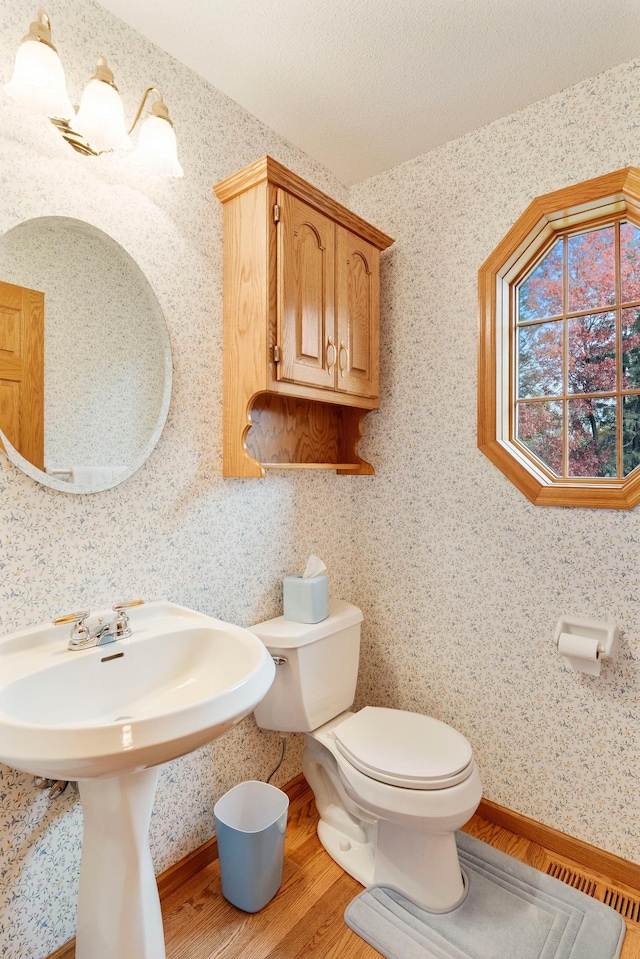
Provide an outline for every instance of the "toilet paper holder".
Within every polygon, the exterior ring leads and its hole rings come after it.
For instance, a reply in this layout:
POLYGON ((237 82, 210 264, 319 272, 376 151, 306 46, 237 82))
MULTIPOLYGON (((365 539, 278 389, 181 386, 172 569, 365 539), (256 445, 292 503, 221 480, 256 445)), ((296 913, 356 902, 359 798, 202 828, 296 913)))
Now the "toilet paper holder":
POLYGON ((558 646, 561 635, 566 634, 597 640, 600 660, 610 660, 616 658, 619 640, 619 628, 613 621, 600 621, 586 617, 572 617, 566 616, 559 619, 554 636, 555 645, 558 646))

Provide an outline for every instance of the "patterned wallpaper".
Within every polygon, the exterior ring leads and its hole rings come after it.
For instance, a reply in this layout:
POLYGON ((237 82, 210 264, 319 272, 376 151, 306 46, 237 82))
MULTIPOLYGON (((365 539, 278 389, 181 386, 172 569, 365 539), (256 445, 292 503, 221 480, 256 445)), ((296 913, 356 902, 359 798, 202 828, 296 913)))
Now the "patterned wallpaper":
MULTIPOLYGON (((311 552, 327 562, 333 594, 355 602, 351 576, 355 560, 352 491, 363 479, 315 472, 306 475, 270 474, 264 481, 221 480, 222 269, 222 211, 211 186, 267 152, 344 203, 347 190, 320 167, 184 67, 88 0, 53 0, 47 5, 72 100, 76 102, 99 54, 107 56, 131 118, 146 86, 160 86, 174 120, 185 177, 181 180, 144 180, 128 171, 126 157, 84 158, 73 152, 48 124, 25 115, 0 91, 0 234, 28 218, 53 215, 78 218, 109 234, 134 258, 153 288, 167 322, 173 355, 173 390, 168 421, 154 454, 134 476, 115 489, 90 496, 75 496, 39 486, 0 456, 0 635, 78 608, 100 608, 128 598, 165 598, 245 626, 281 613, 281 576, 302 570, 311 552)), ((74 934, 82 811, 70 789, 51 805, 29 777, 0 766, 0 957, 42 959, 74 934)), ((246 720, 218 742, 163 768, 152 822, 151 845, 157 871, 165 869, 212 836, 215 799, 242 780, 266 777, 279 758, 280 738, 246 720)), ((16 47, 37 9, 24 0, 4 0, 0 7, 0 84, 9 79, 16 47)), ((276 783, 284 783, 300 771, 300 742, 294 738, 276 783)))
MULTIPOLYGON (((329 174, 199 78, 88 0, 56 0, 47 7, 74 101, 100 53, 112 63, 129 117, 147 84, 161 86, 176 126, 185 178, 179 181, 145 181, 128 172, 126 159, 77 157, 51 130, 0 97, 0 233, 30 217, 59 214, 87 221, 110 235, 134 257, 152 286, 167 320, 173 350, 174 384, 168 422, 155 452, 137 474, 113 490, 84 498, 40 487, 2 458, 0 465, 0 635, 75 608, 105 606, 126 598, 166 598, 240 624, 255 623, 280 612, 280 577, 302 569, 310 551, 326 559, 332 594, 360 604, 365 613, 359 701, 423 710, 452 723, 471 739, 488 797, 612 851, 640 862, 639 784, 639 514, 532 507, 475 448, 477 269, 533 196, 640 160, 640 62, 628 63, 347 191, 329 174), (383 410, 367 419, 361 452, 376 465, 377 477, 271 474, 263 482, 221 479, 221 211, 210 187, 267 151, 398 239, 383 258, 383 410), (623 630, 621 657, 595 680, 565 671, 551 644, 555 624, 562 613, 614 616, 623 630)), ((81 829, 81 808, 70 790, 54 804, 34 788, 31 778, 0 766, 0 956, 42 958, 73 935, 81 829)), ((161 772, 150 841, 157 870, 162 871, 212 835, 215 798, 243 779, 265 777, 279 757, 278 735, 259 731, 250 718, 212 745, 168 765, 161 772)), ((16 44, 35 12, 24 0, 5 0, 0 11, 0 77, 8 78, 16 44)), ((300 770, 300 741, 295 736, 276 782, 285 782, 300 770)))
POLYGON ((425 711, 456 726, 471 740, 488 798, 626 858, 640 862, 640 578, 640 512, 535 507, 476 449, 477 270, 535 196, 629 165, 640 165, 640 63, 639 59, 602 74, 352 188, 350 205, 397 239, 384 263, 383 288, 382 413, 373 419, 361 448, 378 468, 378 477, 361 491, 357 505, 362 516, 376 516, 359 530, 358 549, 367 560, 357 568, 355 592, 367 616, 359 700, 425 711), (615 619, 622 631, 621 653, 596 679, 566 670, 551 641, 558 620, 563 613, 615 619))

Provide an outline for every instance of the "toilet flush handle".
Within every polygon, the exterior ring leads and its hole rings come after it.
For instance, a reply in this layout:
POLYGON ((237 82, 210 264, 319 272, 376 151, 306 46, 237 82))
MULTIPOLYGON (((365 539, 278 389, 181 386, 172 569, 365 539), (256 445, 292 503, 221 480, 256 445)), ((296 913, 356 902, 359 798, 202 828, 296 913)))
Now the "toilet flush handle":
POLYGON ((277 655, 273 655, 272 658, 275 665, 278 666, 285 664, 288 662, 287 658, 282 656, 277 655))

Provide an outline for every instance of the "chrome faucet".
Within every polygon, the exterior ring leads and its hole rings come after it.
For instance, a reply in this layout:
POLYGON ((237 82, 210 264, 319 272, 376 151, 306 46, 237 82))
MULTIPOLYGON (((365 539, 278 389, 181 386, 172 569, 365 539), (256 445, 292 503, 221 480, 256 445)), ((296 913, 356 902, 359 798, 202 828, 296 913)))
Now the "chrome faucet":
POLYGON ((74 612, 58 618, 53 621, 53 625, 73 624, 68 645, 69 650, 79 650, 108 644, 120 639, 129 638, 132 634, 130 623, 126 610, 145 604, 142 599, 114 605, 113 609, 117 614, 111 622, 107 623, 100 621, 97 627, 90 629, 84 621, 90 616, 90 611, 74 612))

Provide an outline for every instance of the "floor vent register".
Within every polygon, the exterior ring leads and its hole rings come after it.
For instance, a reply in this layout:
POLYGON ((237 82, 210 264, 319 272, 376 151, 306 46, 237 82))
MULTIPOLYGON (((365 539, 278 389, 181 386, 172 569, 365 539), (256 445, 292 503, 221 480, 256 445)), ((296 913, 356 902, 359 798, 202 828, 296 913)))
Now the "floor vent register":
POLYGON ((636 898, 630 893, 596 880, 582 873, 572 865, 558 860, 549 860, 546 869, 547 874, 580 891, 608 905, 616 911, 629 923, 640 925, 640 899, 636 898))

